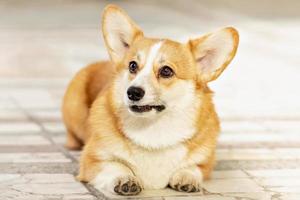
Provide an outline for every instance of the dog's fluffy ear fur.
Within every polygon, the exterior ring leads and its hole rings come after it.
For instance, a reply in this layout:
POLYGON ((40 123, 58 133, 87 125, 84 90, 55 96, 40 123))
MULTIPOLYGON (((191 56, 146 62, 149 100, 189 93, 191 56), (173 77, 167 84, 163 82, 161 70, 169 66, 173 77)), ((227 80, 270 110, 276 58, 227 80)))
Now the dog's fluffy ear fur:
POLYGON ((234 57, 237 50, 239 39, 238 32, 234 28, 228 27, 201 37, 197 39, 191 40, 189 41, 189 45, 196 62, 197 67, 198 79, 203 82, 207 82, 215 80, 224 70, 234 57))
POLYGON ((126 52, 130 47, 136 37, 144 34, 139 28, 122 9, 114 5, 108 5, 104 10, 102 18, 102 30, 104 38, 105 43, 111 58, 114 63, 118 63, 122 61, 126 52))

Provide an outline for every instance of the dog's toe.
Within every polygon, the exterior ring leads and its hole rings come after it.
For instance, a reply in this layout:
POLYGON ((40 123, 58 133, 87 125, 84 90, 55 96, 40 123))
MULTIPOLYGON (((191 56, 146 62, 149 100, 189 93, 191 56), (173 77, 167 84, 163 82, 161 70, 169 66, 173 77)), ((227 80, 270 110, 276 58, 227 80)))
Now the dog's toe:
POLYGON ((141 192, 142 189, 139 183, 135 177, 126 177, 122 178, 119 178, 116 185, 115 184, 114 190, 117 194, 122 195, 128 196, 132 195, 136 195, 141 192))
POLYGON ((201 181, 199 178, 195 177, 191 174, 183 171, 178 173, 173 176, 169 184, 171 188, 172 188, 178 191, 183 192, 191 193, 192 192, 202 192, 201 181))
POLYGON ((176 185, 176 190, 177 190, 181 192, 185 192, 189 193, 194 192, 199 192, 200 190, 200 188, 198 188, 192 184, 178 185, 180 184, 176 185))

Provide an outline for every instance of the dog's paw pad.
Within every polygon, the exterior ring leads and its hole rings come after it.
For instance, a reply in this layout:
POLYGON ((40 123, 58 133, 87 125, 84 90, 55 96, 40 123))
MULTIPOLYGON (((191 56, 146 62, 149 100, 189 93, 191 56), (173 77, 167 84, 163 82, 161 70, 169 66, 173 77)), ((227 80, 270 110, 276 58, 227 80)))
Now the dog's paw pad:
POLYGON ((202 192, 202 189, 201 184, 202 180, 200 180, 192 175, 193 174, 182 172, 175 174, 175 176, 173 176, 170 182, 170 187, 177 191, 190 193, 195 192, 202 192))
POLYGON ((139 183, 136 179, 137 178, 131 177, 123 177, 118 179, 114 188, 114 190, 117 194, 122 195, 128 196, 131 195, 136 195, 141 192, 142 189, 139 183))
POLYGON ((177 184, 174 189, 178 190, 177 191, 190 193, 195 192, 200 192, 200 188, 195 186, 196 185, 191 184, 187 184, 183 185, 177 184))

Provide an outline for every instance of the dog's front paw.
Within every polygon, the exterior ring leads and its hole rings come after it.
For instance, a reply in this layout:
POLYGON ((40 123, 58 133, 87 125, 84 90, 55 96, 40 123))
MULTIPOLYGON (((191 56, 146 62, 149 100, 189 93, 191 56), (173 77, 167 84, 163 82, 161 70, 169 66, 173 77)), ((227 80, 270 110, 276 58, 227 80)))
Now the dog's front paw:
POLYGON ((188 170, 182 170, 175 173, 170 180, 169 184, 172 189, 182 192, 189 192, 187 193, 194 192, 202 192, 202 186, 201 188, 202 180, 202 176, 200 176, 196 175, 188 170))
POLYGON ((131 195, 136 195, 141 192, 142 188, 140 183, 139 182, 135 177, 131 176, 127 176, 125 177, 121 177, 117 179, 114 188, 114 190, 117 194, 122 195, 128 196, 131 195))

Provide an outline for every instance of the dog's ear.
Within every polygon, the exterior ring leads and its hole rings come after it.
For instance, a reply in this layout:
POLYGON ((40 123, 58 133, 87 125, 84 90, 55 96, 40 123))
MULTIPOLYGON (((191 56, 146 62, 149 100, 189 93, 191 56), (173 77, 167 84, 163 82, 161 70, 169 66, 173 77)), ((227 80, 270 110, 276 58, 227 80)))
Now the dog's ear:
POLYGON ((207 82, 215 80, 224 70, 231 61, 235 55, 238 45, 239 39, 238 32, 234 28, 228 27, 201 37, 197 39, 191 40, 189 42, 189 46, 195 59, 197 67, 198 79, 203 82, 207 82))
POLYGON ((117 63, 121 61, 126 53, 126 52, 130 47, 136 37, 143 35, 143 32, 139 28, 122 9, 114 5, 108 5, 104 10, 102 18, 102 30, 104 38, 105 43, 111 58, 113 62, 117 63))

